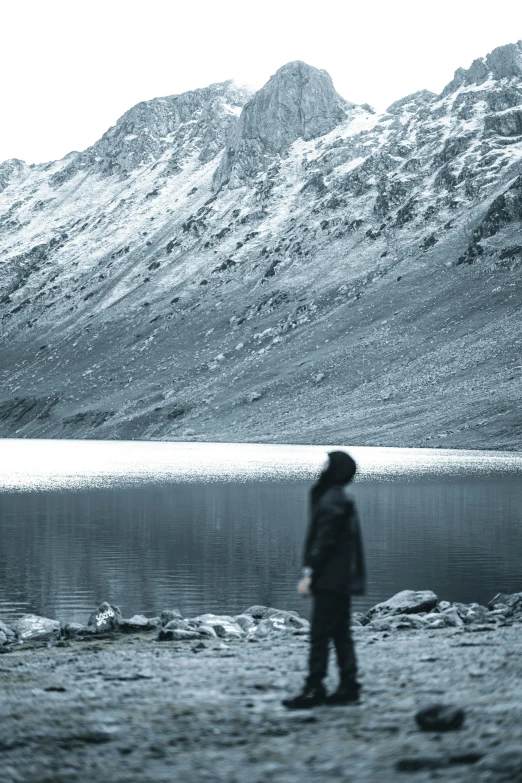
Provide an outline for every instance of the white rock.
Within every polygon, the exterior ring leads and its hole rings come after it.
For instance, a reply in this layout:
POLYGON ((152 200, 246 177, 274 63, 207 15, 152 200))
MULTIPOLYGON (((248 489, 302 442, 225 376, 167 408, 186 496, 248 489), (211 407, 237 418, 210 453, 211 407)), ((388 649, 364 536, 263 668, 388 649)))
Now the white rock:
POLYGON ((14 625, 14 630, 19 641, 48 641, 59 638, 60 633, 60 622, 52 619, 46 618, 31 614, 28 614, 21 617, 14 625))

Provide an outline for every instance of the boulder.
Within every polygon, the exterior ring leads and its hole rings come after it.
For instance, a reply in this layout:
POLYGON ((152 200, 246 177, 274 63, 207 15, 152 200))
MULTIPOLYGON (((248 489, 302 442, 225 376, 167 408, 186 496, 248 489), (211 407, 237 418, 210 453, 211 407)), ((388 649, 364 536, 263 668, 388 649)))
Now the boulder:
POLYGON ((458 611, 455 607, 451 607, 447 609, 440 613, 439 617, 443 619, 446 626, 455 627, 459 627, 464 625, 464 621, 458 611))
POLYGON ((306 634, 310 632, 311 623, 306 618, 298 617, 293 618, 289 618, 288 623, 293 629, 293 633, 298 635, 301 634, 306 634))
POLYGON ((459 729, 463 725, 465 714, 463 709, 454 705, 448 705, 439 703, 435 703, 427 706, 416 713, 415 718, 418 725, 422 730, 427 731, 438 732, 459 729))
MULTIPOLYGON (((6 641, 14 641, 16 636, 14 631, 10 627, 0 620, 0 632, 6 639, 6 641)), ((0 641, 1 644, 6 643, 0 641)))
POLYGON ((142 615, 135 615, 128 619, 121 619, 119 626, 120 631, 127 633, 137 633, 135 632, 154 630, 160 623, 159 618, 147 618, 142 615))
POLYGON ((292 610, 280 610, 272 608, 268 608, 264 613, 262 617, 263 622, 265 620, 275 621, 275 629, 281 629, 281 624, 284 624, 285 630, 292 630, 296 633, 307 633, 310 629, 310 624, 308 620, 299 616, 298 613, 292 610))
POLYGON ((198 631, 164 627, 159 631, 158 640, 161 641, 177 641, 201 639, 202 635, 198 631))
POLYGON ((493 610, 500 607, 497 606, 502 604, 502 608, 507 607, 507 616, 512 616, 516 614, 522 614, 522 592, 509 594, 498 593, 492 600, 488 602, 488 609, 493 610))
POLYGON ((194 624, 191 624, 188 620, 180 619, 176 619, 169 620, 163 627, 164 630, 194 630, 194 624))
POLYGON ((88 626, 94 627, 97 633, 101 633, 118 630, 122 618, 120 608, 112 605, 107 602, 102 602, 96 611, 91 614, 88 621, 88 626))
POLYGON ((440 617, 439 617, 429 621, 429 628, 432 629, 436 629, 445 628, 447 627, 446 623, 444 619, 440 617))
POLYGON ((271 617, 283 615, 283 616, 294 617, 299 618, 299 614, 292 610, 284 610, 273 608, 267 608, 263 614, 261 619, 267 619, 271 617))
POLYGON ((507 604, 499 603, 493 605, 493 607, 488 611, 491 613, 501 611, 506 615, 510 613, 510 609, 507 604))
POLYGON ((210 638, 217 638, 217 634, 215 629, 213 626, 209 625, 202 624, 195 629, 201 635, 210 638))
POLYGON ((222 615, 216 615, 208 613, 192 619, 199 624, 213 627, 217 635, 222 638, 243 638, 244 634, 243 628, 239 624, 234 622, 232 616, 222 615))
POLYGON ((32 614, 28 614, 23 616, 15 622, 14 629, 18 640, 23 642, 28 641, 51 641, 59 638, 60 634, 60 621, 42 617, 32 614))
POLYGON ((168 609, 162 611, 160 618, 161 625, 164 626, 172 620, 177 619, 181 619, 183 614, 177 609, 168 609))
POLYGON ((504 623, 509 615, 508 611, 505 607, 504 609, 496 609, 489 612, 484 619, 486 623, 504 623))
POLYGON ((411 614, 429 611, 437 605, 438 599, 435 593, 429 590, 423 591, 403 590, 384 602, 378 604, 372 608, 367 613, 367 617, 371 619, 376 616, 382 617, 391 615, 406 614, 411 614))
POLYGON ((243 614, 237 615, 232 618, 233 622, 240 626, 244 632, 248 632, 249 628, 255 627, 256 624, 252 616, 245 613, 243 614))
POLYGON ((488 612, 486 607, 477 603, 472 603, 467 605, 465 611, 459 612, 462 618, 466 624, 469 624, 479 622, 484 622, 487 616, 488 612))
POLYGON ((467 604, 456 602, 451 605, 451 608, 457 611, 461 619, 466 623, 470 623, 479 621, 483 622, 487 614, 487 609, 479 604, 475 603, 467 604))
POLYGON ((0 628, 0 646, 2 646, 6 644, 8 640, 7 641, 7 636, 0 628))
POLYGON ((283 613, 279 613, 261 620, 258 625, 249 629, 248 634, 249 639, 260 639, 275 638, 282 635, 289 634, 293 634, 308 633, 310 625, 306 619, 297 617, 283 613))

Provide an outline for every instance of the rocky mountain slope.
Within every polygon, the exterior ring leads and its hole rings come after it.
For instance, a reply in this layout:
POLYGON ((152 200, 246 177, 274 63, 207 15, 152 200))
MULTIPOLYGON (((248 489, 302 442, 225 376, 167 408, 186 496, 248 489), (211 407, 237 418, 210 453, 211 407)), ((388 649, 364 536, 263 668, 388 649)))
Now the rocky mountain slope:
POLYGON ((383 115, 339 97, 328 74, 300 62, 286 64, 254 95, 230 82, 136 105, 90 149, 47 164, 29 165, 14 159, 0 165, 0 434, 4 437, 148 438, 521 449, 522 323, 520 272, 522 260, 522 41, 498 48, 456 75, 439 96, 424 90, 393 103, 383 115))

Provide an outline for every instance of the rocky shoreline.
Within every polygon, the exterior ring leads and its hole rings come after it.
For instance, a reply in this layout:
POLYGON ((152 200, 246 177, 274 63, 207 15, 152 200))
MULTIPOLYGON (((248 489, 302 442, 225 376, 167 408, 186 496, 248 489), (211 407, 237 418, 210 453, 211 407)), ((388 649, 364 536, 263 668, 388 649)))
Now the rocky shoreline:
MULTIPOLYGON (((109 783, 148 783, 152 781, 288 781, 429 781, 522 781, 522 722, 520 660, 522 649, 522 593, 495 596, 487 606, 441 602, 432 591, 403 591, 365 613, 354 613, 353 628, 363 688, 360 705, 348 707, 320 707, 310 711, 286 712, 280 700, 299 689, 305 675, 309 622, 294 612, 256 605, 235 616, 206 614, 186 619, 175 609, 164 610, 160 616, 123 618, 117 607, 104 602, 83 625, 26 615, 10 625, 0 622, 0 705, 3 730, 0 739, 2 778, 7 783, 78 783, 95 779, 109 783), (414 717, 429 704, 453 705, 464 714, 462 725, 455 730, 422 730, 414 717)), ((335 688, 336 674, 333 664, 326 687, 335 688)))

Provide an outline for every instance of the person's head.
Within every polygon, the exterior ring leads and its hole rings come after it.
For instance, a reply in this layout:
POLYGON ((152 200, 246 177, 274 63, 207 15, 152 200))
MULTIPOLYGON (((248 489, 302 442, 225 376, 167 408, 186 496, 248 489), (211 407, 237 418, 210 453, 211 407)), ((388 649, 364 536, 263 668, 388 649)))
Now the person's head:
POLYGON ((328 459, 316 483, 312 489, 312 500, 315 501, 327 490, 334 486, 344 485, 350 482, 356 474, 357 466, 353 459, 348 453, 341 451, 333 451, 328 453, 328 459))
POLYGON ((328 453, 328 464, 325 472, 333 485, 343 485, 349 483, 355 475, 357 468, 355 461, 347 452, 341 451, 333 451, 328 453))

